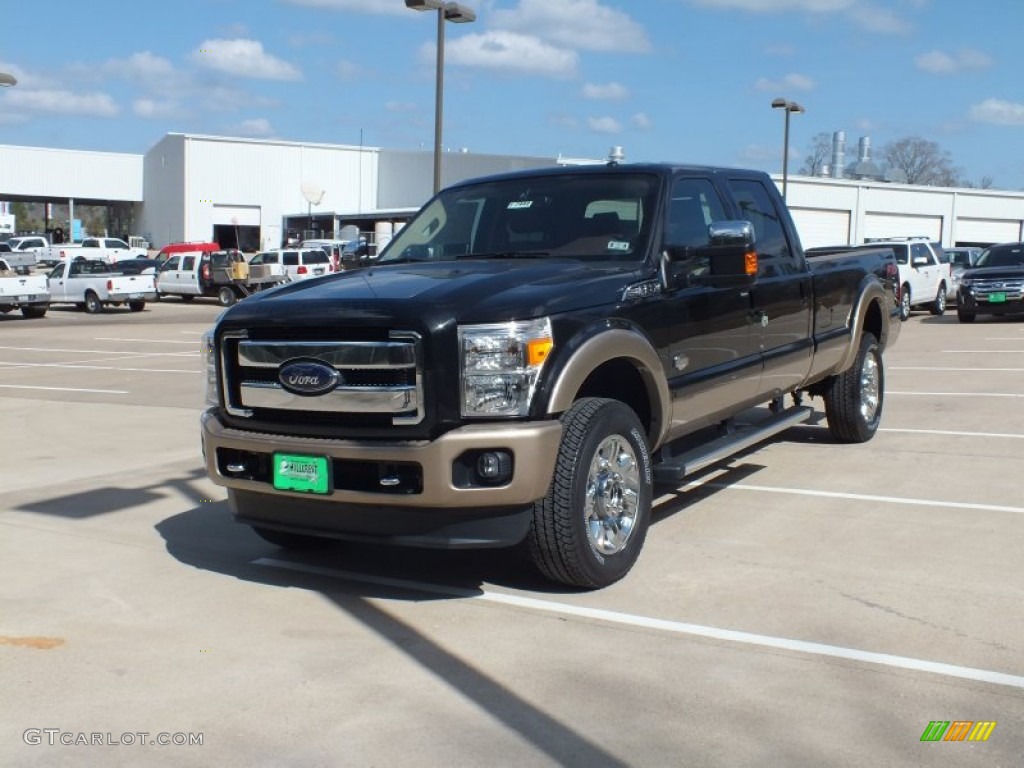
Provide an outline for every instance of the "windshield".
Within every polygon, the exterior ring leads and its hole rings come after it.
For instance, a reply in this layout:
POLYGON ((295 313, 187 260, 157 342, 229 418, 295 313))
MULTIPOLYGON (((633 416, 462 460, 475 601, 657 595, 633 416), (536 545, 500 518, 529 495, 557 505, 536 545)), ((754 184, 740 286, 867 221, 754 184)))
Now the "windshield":
POLYGON ((976 267, 1019 267, 1024 266, 1024 242, 1004 245, 993 246, 985 250, 974 265, 976 267))
POLYGON ((394 237, 378 260, 382 263, 401 261, 443 261, 472 258, 584 258, 590 260, 636 261, 643 260, 654 217, 659 179, 656 175, 615 173, 605 175, 587 174, 526 177, 485 182, 445 190, 394 237))

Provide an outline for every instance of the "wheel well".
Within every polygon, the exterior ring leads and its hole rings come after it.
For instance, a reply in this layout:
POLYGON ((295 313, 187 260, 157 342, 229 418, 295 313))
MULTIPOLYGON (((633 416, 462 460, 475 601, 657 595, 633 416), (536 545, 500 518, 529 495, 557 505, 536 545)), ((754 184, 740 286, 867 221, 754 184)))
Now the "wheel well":
POLYGON ((880 302, 876 301, 872 301, 868 307, 864 317, 863 332, 873 334, 878 341, 883 341, 883 317, 880 302))
POLYGON ((602 397, 618 400, 632 409, 646 429, 649 440, 654 438, 656 429, 652 421, 652 411, 648 391, 641 375, 635 366, 627 360, 617 359, 604 363, 590 373, 581 386, 575 398, 602 397))

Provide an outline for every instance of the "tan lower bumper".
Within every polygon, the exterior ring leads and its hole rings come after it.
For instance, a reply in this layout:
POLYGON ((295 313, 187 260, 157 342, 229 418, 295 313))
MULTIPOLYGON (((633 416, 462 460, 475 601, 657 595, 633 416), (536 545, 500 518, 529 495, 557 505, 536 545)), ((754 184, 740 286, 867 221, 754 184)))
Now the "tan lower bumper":
POLYGON ((334 459, 385 462, 417 463, 422 467, 423 493, 405 495, 339 490, 316 499, 357 504, 418 507, 493 507, 529 504, 543 497, 549 489, 562 432, 559 421, 470 425, 453 430, 432 441, 414 441, 389 443, 290 437, 249 432, 226 427, 211 410, 201 416, 203 445, 209 477, 220 486, 269 494, 295 495, 274 489, 270 483, 232 477, 222 473, 218 467, 217 449, 224 448, 261 453, 281 452, 325 456, 334 459), (505 486, 464 488, 453 485, 453 462, 467 450, 502 449, 512 452, 514 465, 513 479, 505 486))

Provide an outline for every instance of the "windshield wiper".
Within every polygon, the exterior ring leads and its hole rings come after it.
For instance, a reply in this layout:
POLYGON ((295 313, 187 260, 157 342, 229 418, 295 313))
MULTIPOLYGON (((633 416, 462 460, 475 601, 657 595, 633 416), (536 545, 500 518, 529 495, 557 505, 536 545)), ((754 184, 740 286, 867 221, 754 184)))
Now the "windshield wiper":
POLYGON ((479 253, 463 254, 457 257, 460 259, 507 259, 532 258, 541 258, 550 255, 548 251, 502 251, 479 253))

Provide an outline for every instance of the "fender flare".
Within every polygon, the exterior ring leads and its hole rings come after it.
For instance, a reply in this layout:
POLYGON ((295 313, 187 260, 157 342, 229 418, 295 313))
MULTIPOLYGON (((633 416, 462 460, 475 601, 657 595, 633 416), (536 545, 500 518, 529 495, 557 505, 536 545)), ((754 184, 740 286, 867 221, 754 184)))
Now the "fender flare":
POLYGON ((625 359, 634 365, 642 379, 651 405, 651 424, 647 425, 652 451, 660 445, 669 429, 671 409, 671 397, 661 361, 656 351, 644 335, 627 327, 604 327, 583 341, 574 341, 570 357, 555 374, 547 400, 547 414, 554 415, 568 410, 587 377, 603 364, 616 359, 625 359))

